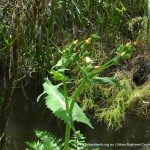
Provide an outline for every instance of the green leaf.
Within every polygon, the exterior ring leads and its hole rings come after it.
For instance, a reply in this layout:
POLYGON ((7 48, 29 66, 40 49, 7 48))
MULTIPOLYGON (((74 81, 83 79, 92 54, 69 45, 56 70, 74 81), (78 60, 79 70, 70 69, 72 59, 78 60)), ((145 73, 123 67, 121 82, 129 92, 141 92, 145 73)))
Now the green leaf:
POLYGON ((69 71, 71 69, 63 68, 62 69, 58 69, 58 73, 59 72, 69 71))
POLYGON ((63 62, 62 67, 65 68, 69 66, 77 57, 77 54, 75 53, 73 53, 70 58, 66 59, 67 58, 63 58, 63 62))
POLYGON ((63 50, 63 56, 67 59, 71 56, 70 52, 71 52, 69 48, 65 48, 67 49, 63 50))
POLYGON ((60 59, 55 66, 55 67, 59 67, 62 66, 62 59, 60 59))
POLYGON ((61 67, 62 65, 63 59, 60 59, 55 66, 52 67, 51 72, 47 71, 51 74, 53 69, 57 67, 61 67))
POLYGON ((111 84, 111 85, 119 87, 120 85, 118 81, 116 79, 108 77, 95 77, 91 80, 94 82, 98 82, 102 84, 111 84))
POLYGON ((75 131, 69 142, 69 150, 88 150, 87 143, 86 145, 85 137, 79 132, 81 131, 75 131))
POLYGON ((43 144, 41 142, 37 141, 38 142, 26 142, 28 148, 29 146, 30 149, 27 148, 26 150, 38 150, 36 149, 41 150, 45 150, 43 144))
POLYGON ((64 97, 58 90, 57 87, 52 85, 50 81, 47 80, 43 85, 44 87, 44 92, 47 93, 46 100, 46 104, 49 109, 52 110, 52 111, 55 115, 56 116, 61 119, 65 121, 65 122, 69 122, 69 117, 66 110, 65 98, 64 97))
POLYGON ((35 131, 37 138, 38 136, 39 141, 35 142, 26 142, 27 146, 31 148, 29 149, 25 149, 27 150, 31 150, 32 147, 32 150, 61 150, 63 146, 62 141, 61 139, 55 139, 57 138, 52 135, 46 132, 40 131, 35 131))
POLYGON ((83 111, 79 106, 77 103, 75 103, 73 111, 73 113, 72 117, 74 121, 81 122, 87 125, 92 128, 93 128, 93 127, 89 120, 86 116, 83 111))
POLYGON ((84 51, 86 52, 83 52, 82 56, 85 57, 89 56, 90 55, 89 51, 84 51))
MULTIPOLYGON (((47 93, 46 100, 46 104, 49 109, 53 112, 55 116, 68 123, 71 124, 71 121, 68 114, 66 110, 65 97, 61 94, 63 93, 60 93, 57 87, 57 86, 52 85, 50 81, 48 80, 43 84, 44 88, 44 92, 47 93)), ((76 102, 73 109, 72 117, 73 121, 76 121, 81 122, 85 124, 86 124, 92 128, 93 128, 90 122, 89 121, 89 120, 85 115, 82 110, 78 105, 76 102)), ((69 105, 71 104, 71 100, 69 98, 69 105)))

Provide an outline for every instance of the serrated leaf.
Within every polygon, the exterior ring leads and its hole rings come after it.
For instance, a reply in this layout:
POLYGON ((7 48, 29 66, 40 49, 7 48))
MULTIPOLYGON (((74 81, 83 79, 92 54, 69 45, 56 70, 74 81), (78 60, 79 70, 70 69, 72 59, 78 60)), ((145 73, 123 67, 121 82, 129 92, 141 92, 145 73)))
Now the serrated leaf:
MULTIPOLYGON (((31 148, 35 150, 59 150, 63 147, 61 139, 57 139, 52 135, 46 132, 40 131, 35 131, 37 138, 38 136, 39 141, 35 142, 27 143, 28 147, 30 147, 30 149, 31 150, 31 148)), ((25 149, 28 150, 29 150, 29 149, 25 149)))
MULTIPOLYGON (((59 91, 57 87, 57 86, 52 85, 50 81, 48 80, 43 84, 44 88, 44 92, 48 94, 47 95, 45 99, 46 99, 46 104, 49 109, 53 111, 51 112, 55 113, 53 114, 62 120, 70 124, 70 119, 68 114, 66 110, 65 98, 59 91)), ((73 110, 72 118, 74 122, 75 121, 81 122, 86 124, 92 128, 93 128, 89 120, 85 115, 82 110, 78 105, 79 104, 75 103, 73 110)), ((71 100, 69 100, 69 107, 71 103, 71 100)))
POLYGON ((79 106, 77 103, 75 103, 73 111, 73 116, 72 114, 73 120, 74 120, 78 122, 81 122, 88 125, 89 127, 93 128, 93 127, 89 120, 86 116, 83 111, 79 106))

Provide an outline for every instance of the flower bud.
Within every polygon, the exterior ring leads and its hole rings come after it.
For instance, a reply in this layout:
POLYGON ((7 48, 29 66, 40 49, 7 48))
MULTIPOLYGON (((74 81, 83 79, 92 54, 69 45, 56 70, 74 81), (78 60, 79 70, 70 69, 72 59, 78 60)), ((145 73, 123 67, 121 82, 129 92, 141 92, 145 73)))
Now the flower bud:
POLYGON ((94 66, 94 69, 97 70, 101 67, 99 66, 94 66))
POLYGON ((91 45, 92 38, 87 38, 89 39, 85 40, 85 43, 89 45, 90 43, 91 45))
POLYGON ((85 57, 85 61, 87 64, 92 63, 92 62, 91 58, 87 57, 85 57))
POLYGON ((127 42, 129 43, 125 44, 125 47, 128 48, 131 46, 131 42, 127 42))
POLYGON ((79 54, 80 54, 80 50, 79 48, 76 52, 79 54))
POLYGON ((122 57, 127 53, 125 52, 123 52, 119 55, 122 57))
POLYGON ((72 43, 75 45, 79 43, 78 42, 80 41, 76 40, 72 43))

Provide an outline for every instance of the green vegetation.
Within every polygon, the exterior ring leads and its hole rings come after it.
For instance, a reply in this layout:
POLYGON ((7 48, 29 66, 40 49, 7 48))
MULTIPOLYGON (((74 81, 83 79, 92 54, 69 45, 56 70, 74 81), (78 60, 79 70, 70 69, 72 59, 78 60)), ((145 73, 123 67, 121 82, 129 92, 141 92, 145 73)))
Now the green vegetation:
MULTIPOLYGON (((103 93, 102 100, 105 101, 106 99, 106 106, 101 108, 98 107, 98 104, 94 106, 95 108, 96 116, 98 119, 99 120, 104 120, 109 128, 116 128, 114 129, 120 128, 125 120, 127 110, 129 114, 129 111, 136 108, 137 103, 142 103, 144 99, 148 99, 148 98, 150 95, 150 89, 149 85, 146 85, 142 87, 132 87, 132 84, 129 79, 125 74, 119 72, 117 73, 116 74, 116 79, 117 77, 120 81, 120 84, 122 88, 120 88, 104 87, 101 86, 99 90, 103 93), (113 90, 113 94, 112 92, 113 90)), ((149 114, 145 112, 146 117, 149 114)), ((137 111, 137 113, 140 113, 140 111, 137 111)))
MULTIPOLYGON (((117 48, 117 55, 102 65, 100 66, 94 66, 91 58, 87 57, 84 55, 88 46, 94 41, 97 40, 98 36, 94 35, 91 36, 91 37, 84 41, 78 42, 77 40, 75 41, 63 50, 62 56, 61 58, 51 70, 49 73, 53 76, 54 80, 60 81, 60 83, 56 85, 53 85, 47 78, 43 85, 44 87, 44 91, 41 96, 37 98, 39 102, 39 98, 44 94, 47 94, 46 99, 46 106, 53 112, 55 116, 64 121, 66 124, 65 142, 64 147, 65 150, 68 150, 69 146, 70 132, 71 128, 74 132, 75 130, 74 121, 82 122, 92 128, 93 128, 90 122, 76 102, 78 99, 80 95, 86 86, 86 84, 93 86, 97 83, 102 84, 110 84, 122 88, 120 84, 113 78, 107 77, 99 77, 99 74, 103 72, 110 67, 119 63, 120 59, 129 59, 133 53, 134 47, 132 43, 127 43, 126 45, 122 45, 117 48), (73 64, 76 65, 79 73, 80 71, 82 75, 82 76, 80 80, 80 84, 76 87, 70 96, 68 96, 68 92, 67 85, 69 83, 74 83, 73 79, 69 78, 66 73, 66 71, 72 72, 69 70, 69 66, 73 64), (59 89, 62 84, 63 86, 63 90, 59 90, 59 89), (80 52, 77 50, 80 49, 80 52), (62 91, 64 92, 59 92, 62 91)), ((119 121, 120 117, 116 119, 116 117, 118 117, 118 114, 122 114, 120 111, 120 107, 119 109, 118 106, 108 115, 109 117, 111 113, 111 118, 116 120, 114 120, 114 122, 119 121)), ((121 101, 117 103, 123 103, 124 97, 120 97, 121 96, 123 96, 122 92, 120 91, 118 96, 115 101, 121 101), (118 99, 118 97, 122 98, 121 99, 121 100, 118 99)), ((107 116, 108 112, 105 112, 106 117, 107 119, 107 116)))
POLYGON ((61 150, 62 146, 63 147, 61 143, 61 140, 58 140, 53 136, 46 132, 44 132, 36 131, 36 134, 37 136, 40 140, 41 141, 28 143, 27 144, 29 148, 27 148, 27 150, 31 150, 32 147, 32 150, 61 150))
POLYGON ((136 114, 145 118, 150 118, 149 101, 150 86, 149 81, 141 86, 136 86, 132 80, 132 76, 139 66, 141 60, 149 61, 150 40, 149 36, 150 30, 149 26, 150 22, 148 6, 148 0, 136 0, 132 1, 128 0, 125 1, 119 0, 46 0, 42 1, 38 0, 2 0, 0 8, 0 72, 3 72, 0 75, 0 122, 2 122, 1 128, 0 139, 2 149, 5 149, 5 134, 8 122, 12 109, 12 104, 13 94, 16 88, 21 85, 25 95, 24 83, 31 79, 36 79, 37 83, 43 83, 44 92, 37 98, 37 102, 42 99, 44 94, 46 107, 58 118, 66 124, 65 140, 58 140, 53 136, 45 132, 37 132, 37 136, 40 141, 27 144, 33 149, 39 149, 43 150, 54 149, 64 149, 66 150, 82 148, 86 142, 80 132, 76 132, 75 121, 83 123, 93 128, 92 124, 86 115, 90 111, 94 113, 89 116, 94 118, 98 121, 105 121, 107 128, 118 129, 125 123, 126 114, 136 112, 136 114), (70 139, 71 130, 75 135, 70 139))
MULTIPOLYGON (((36 134, 39 139, 39 141, 38 142, 34 142, 28 143, 27 144, 29 148, 25 149, 27 150, 31 150, 32 147, 32 150, 59 150, 63 149, 63 146, 62 141, 60 138, 59 140, 57 139, 53 136, 45 132, 37 131, 36 130, 36 134)), ((85 150, 88 148, 86 148, 87 146, 85 141, 85 137, 79 132, 81 131, 76 131, 73 135, 69 142, 70 144, 69 150, 85 150)))

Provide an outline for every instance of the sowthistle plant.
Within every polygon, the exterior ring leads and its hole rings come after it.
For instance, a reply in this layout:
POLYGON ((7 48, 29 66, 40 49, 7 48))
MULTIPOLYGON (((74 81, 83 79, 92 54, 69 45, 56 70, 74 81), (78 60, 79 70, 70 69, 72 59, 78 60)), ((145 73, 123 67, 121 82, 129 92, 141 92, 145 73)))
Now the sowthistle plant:
POLYGON ((75 131, 74 121, 81 122, 87 125, 92 128, 94 128, 93 127, 89 120, 84 113, 81 107, 76 103, 80 95, 84 89, 87 85, 88 84, 93 86, 95 83, 106 84, 111 84, 116 86, 120 86, 118 82, 114 78, 106 77, 99 77, 100 72, 101 73, 110 67, 110 66, 118 64, 121 59, 128 59, 130 58, 134 48, 133 49, 133 44, 130 42, 125 45, 120 45, 117 49, 116 56, 111 59, 102 65, 101 66, 97 65, 94 64, 92 59, 87 55, 88 53, 87 49, 92 43, 93 42, 99 39, 99 35, 95 34, 85 40, 80 42, 77 39, 73 42, 66 48, 62 51, 62 56, 61 58, 51 70, 49 71, 50 75, 52 75, 54 79, 55 80, 59 82, 59 84, 55 85, 48 79, 47 78, 44 84, 43 83, 44 91, 37 99, 39 102, 39 98, 44 94, 46 94, 45 101, 46 99, 46 106, 53 112, 56 117, 62 120, 66 123, 66 128, 65 137, 64 150, 68 150, 69 146, 70 133, 71 129, 75 132, 76 130, 75 131), (72 96, 68 95, 68 90, 69 90, 67 86, 70 82, 74 82, 67 76, 67 72, 70 71, 69 66, 73 63, 75 68, 75 65, 80 73, 81 71, 82 77, 80 83, 74 90, 71 94, 71 95, 72 96), (62 89, 64 90, 59 90, 62 89))

